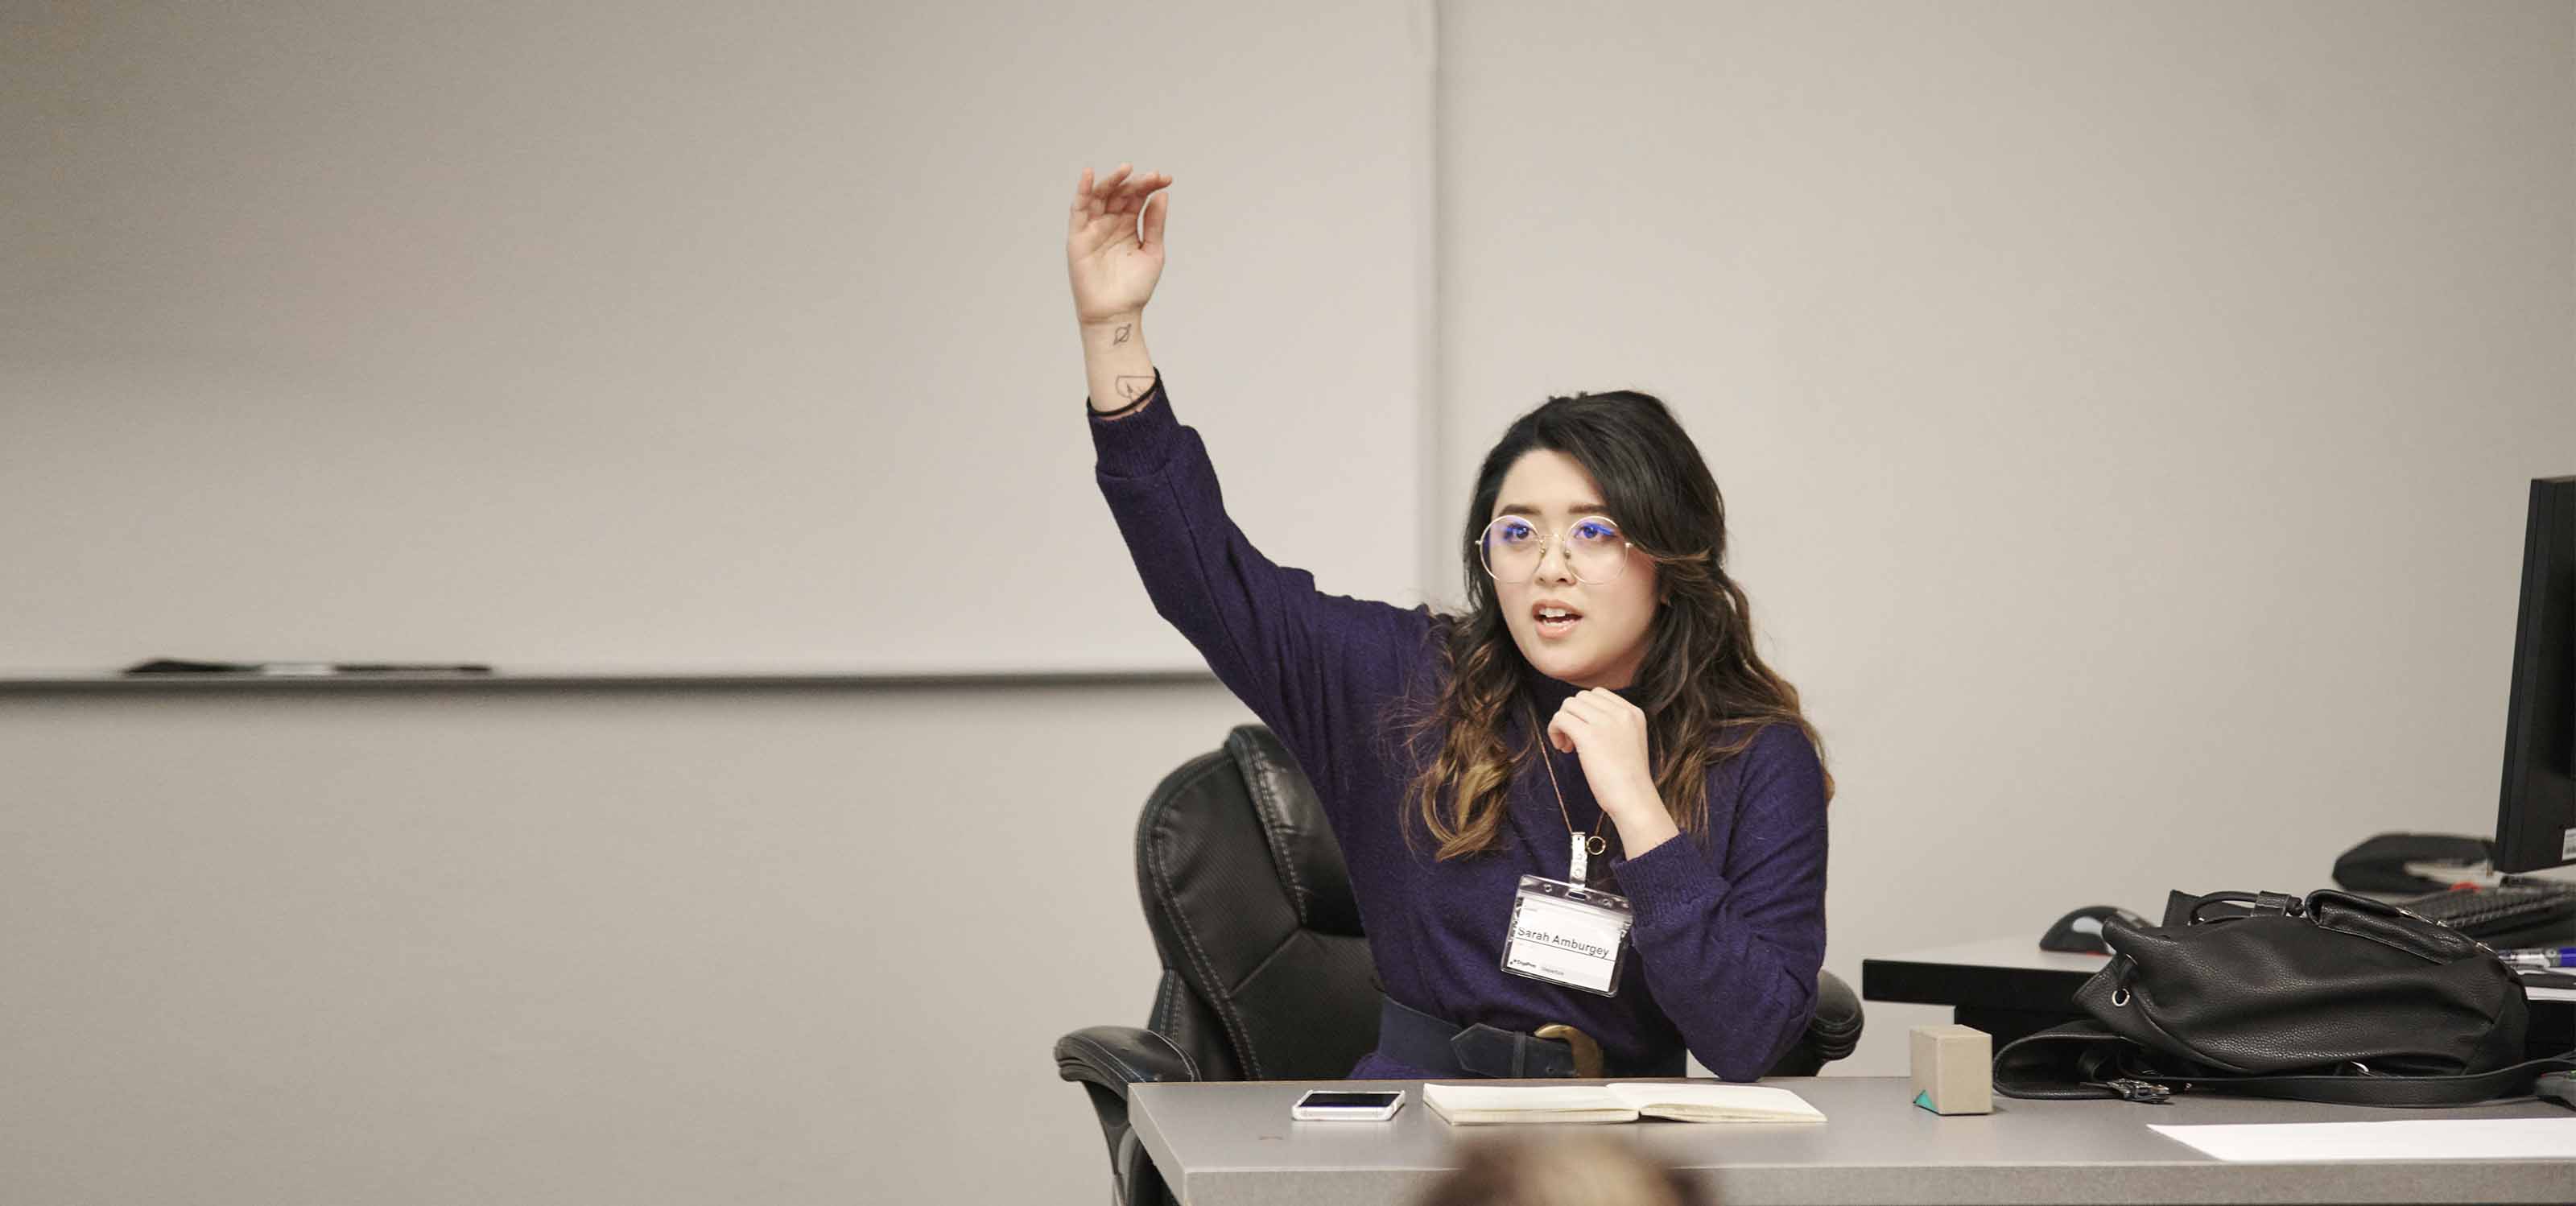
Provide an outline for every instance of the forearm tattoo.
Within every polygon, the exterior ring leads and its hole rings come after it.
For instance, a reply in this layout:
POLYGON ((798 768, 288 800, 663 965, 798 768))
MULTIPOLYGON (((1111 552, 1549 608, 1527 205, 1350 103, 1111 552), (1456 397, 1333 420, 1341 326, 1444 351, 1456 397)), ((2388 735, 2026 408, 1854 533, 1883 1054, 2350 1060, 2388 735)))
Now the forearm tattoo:
POLYGON ((1152 385, 1153 376, 1121 376, 1116 378, 1116 388, 1121 398, 1132 401, 1152 385))

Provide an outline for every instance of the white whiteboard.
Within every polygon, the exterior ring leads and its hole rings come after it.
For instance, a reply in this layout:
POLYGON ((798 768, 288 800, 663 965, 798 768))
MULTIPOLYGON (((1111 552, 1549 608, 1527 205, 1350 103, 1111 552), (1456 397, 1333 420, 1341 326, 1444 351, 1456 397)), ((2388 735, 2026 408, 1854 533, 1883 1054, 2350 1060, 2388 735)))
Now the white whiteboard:
POLYGON ((515 671, 938 672, 1186 669, 1199 659, 1151 610, 1092 480, 1080 352, 1061 260, 1065 211, 1081 166, 1172 172, 1172 257, 1145 332, 1183 418, 1208 436, 1237 522, 1270 554, 1340 593, 1419 602, 1428 298, 1432 36, 1428 3, 1298 7, 786 4, 304 5, 276 1, 226 6, 63 6, 16 24, 0 57, 0 445, 0 668, 107 667, 143 658, 484 661, 515 671))

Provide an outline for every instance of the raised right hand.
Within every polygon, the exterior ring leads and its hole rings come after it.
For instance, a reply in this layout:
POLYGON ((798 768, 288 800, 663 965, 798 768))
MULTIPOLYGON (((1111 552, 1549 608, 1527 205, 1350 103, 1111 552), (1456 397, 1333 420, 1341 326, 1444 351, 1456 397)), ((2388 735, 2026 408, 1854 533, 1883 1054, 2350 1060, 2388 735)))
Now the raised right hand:
POLYGON ((1078 322, 1088 324, 1139 314, 1155 289, 1165 261, 1164 223, 1168 210, 1168 195, 1154 195, 1172 182, 1168 174, 1154 173, 1130 178, 1130 164, 1122 163, 1117 170, 1095 184, 1091 169, 1084 169, 1074 197, 1068 224, 1067 259, 1078 322), (1143 236, 1138 233, 1140 211, 1143 236))

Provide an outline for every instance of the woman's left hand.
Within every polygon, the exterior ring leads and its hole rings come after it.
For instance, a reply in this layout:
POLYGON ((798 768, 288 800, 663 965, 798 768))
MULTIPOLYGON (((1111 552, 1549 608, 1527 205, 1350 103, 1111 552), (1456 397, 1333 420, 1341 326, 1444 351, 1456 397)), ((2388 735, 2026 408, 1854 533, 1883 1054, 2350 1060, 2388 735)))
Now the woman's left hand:
POLYGON ((1655 787, 1649 758, 1647 717, 1641 709, 1606 688, 1593 688, 1577 693, 1564 702, 1546 726, 1548 742, 1560 752, 1575 751, 1595 799, 1622 829, 1623 844, 1633 857, 1644 850, 1635 839, 1643 835, 1637 830, 1670 830, 1671 821, 1655 787))

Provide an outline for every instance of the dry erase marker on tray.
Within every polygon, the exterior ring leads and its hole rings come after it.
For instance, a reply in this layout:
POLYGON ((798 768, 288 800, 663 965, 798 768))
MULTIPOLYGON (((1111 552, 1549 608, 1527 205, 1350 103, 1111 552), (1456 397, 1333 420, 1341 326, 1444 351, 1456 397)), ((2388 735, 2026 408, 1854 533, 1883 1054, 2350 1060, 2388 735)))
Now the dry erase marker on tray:
POLYGON ((2498 956, 2509 965, 2521 968, 2554 968, 2576 966, 2576 946, 2528 948, 2499 951, 2498 956))
POLYGON ((325 677, 339 675, 492 675, 491 665, 475 663, 339 663, 308 661, 289 661, 246 663, 215 662, 160 658, 125 667, 123 675, 220 675, 237 674, 282 677, 325 677))

